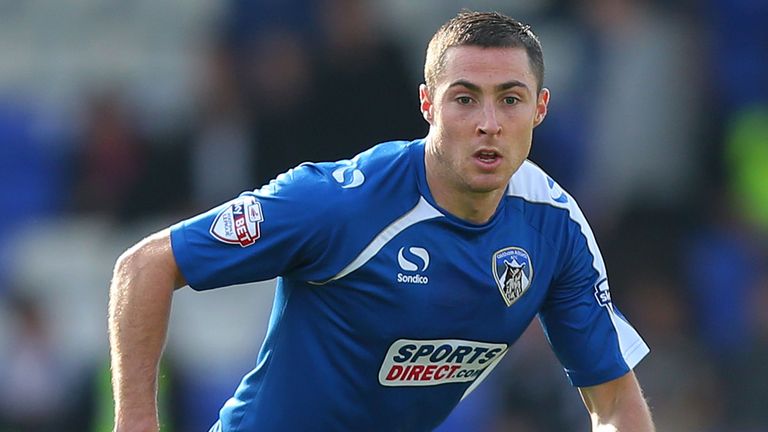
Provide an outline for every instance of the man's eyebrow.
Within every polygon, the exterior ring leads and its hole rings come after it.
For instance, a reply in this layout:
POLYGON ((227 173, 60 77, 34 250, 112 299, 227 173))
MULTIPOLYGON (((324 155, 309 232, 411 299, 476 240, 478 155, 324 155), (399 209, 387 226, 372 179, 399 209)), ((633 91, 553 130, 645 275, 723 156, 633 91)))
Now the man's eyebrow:
POLYGON ((460 80, 455 81, 449 85, 449 88, 457 87, 461 86, 466 88, 472 91, 478 92, 480 91, 480 87, 479 86, 468 81, 463 79, 458 79, 460 80))
POLYGON ((516 80, 512 80, 498 85, 496 87, 497 91, 502 91, 517 87, 521 87, 526 90, 529 90, 528 86, 524 83, 520 81, 516 80))
MULTIPOLYGON (((503 91, 511 89, 517 87, 521 87, 526 90, 529 90, 528 86, 524 83, 520 81, 516 80, 512 80, 507 82, 502 83, 495 86, 495 91, 503 91)), ((467 88, 469 90, 477 92, 481 90, 479 86, 469 81, 463 79, 459 79, 450 84, 449 88, 460 86, 467 88)))

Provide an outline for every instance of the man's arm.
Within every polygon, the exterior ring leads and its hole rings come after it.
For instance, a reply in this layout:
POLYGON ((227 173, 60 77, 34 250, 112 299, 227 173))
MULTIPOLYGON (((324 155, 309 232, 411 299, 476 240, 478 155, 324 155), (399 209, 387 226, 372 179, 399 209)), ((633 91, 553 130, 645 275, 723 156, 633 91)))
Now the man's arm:
POLYGON ((621 377, 599 385, 579 388, 583 400, 591 416, 593 432, 651 432, 655 431, 648 406, 643 396, 634 372, 631 371, 621 377))
POLYGON ((166 229, 143 240, 122 254, 116 263, 110 289, 109 312, 108 320, 113 389, 115 404, 115 432, 149 432, 158 430, 158 419, 156 398, 158 367, 165 341, 174 289, 185 285, 171 250, 170 231, 166 229))

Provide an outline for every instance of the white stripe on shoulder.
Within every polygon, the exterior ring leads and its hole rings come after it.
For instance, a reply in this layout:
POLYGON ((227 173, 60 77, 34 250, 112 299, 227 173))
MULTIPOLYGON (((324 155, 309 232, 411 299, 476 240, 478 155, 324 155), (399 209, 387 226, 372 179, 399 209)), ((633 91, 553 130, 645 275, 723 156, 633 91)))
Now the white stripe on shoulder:
POLYGON ((567 210, 571 219, 578 224, 587 241, 588 247, 594 258, 593 265, 599 274, 598 281, 607 278, 606 268, 593 233, 584 215, 573 198, 566 192, 539 167, 529 161, 525 162, 511 178, 507 195, 519 197, 527 201, 535 203, 546 204, 567 210))
POLYGON ((531 202, 548 204, 562 208, 567 208, 571 205, 575 205, 573 198, 566 192, 547 174, 539 167, 532 162, 526 160, 512 177, 510 180, 507 195, 519 197, 531 202))
POLYGON ((308 282, 315 285, 322 285, 341 278, 361 267, 374 256, 393 238, 398 234, 416 223, 444 215, 430 205, 422 196, 416 206, 382 230, 355 259, 336 275, 329 279, 321 282, 308 282))
MULTIPOLYGON (((571 219, 579 226, 582 234, 585 238, 590 252, 593 257, 593 268, 599 273, 598 280, 608 284, 606 267, 593 233, 583 213, 573 198, 566 192, 547 174, 539 167, 527 159, 510 180, 507 195, 518 197, 530 202, 550 205, 567 210, 571 219)), ((616 333, 622 355, 629 368, 633 368, 650 350, 635 329, 614 311, 612 305, 608 305, 608 311, 616 333)))

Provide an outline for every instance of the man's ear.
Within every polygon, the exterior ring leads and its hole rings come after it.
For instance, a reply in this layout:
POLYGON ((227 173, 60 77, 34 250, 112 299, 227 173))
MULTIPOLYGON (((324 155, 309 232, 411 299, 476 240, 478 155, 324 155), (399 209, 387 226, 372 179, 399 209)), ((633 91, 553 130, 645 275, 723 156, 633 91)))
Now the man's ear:
POLYGON ((539 94, 537 98, 536 113, 534 119, 534 127, 535 127, 542 123, 547 114, 549 99, 550 101, 550 92, 548 88, 543 88, 539 94))
POLYGON ((425 120, 431 125, 433 121, 433 104, 431 99, 432 97, 426 84, 422 83, 419 87, 419 91, 420 109, 425 120))

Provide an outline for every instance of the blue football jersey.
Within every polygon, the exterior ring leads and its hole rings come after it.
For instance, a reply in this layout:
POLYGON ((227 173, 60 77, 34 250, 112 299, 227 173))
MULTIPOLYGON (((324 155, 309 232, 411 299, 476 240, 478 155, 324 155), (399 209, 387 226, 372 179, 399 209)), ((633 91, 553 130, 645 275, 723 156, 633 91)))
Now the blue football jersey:
POLYGON ((437 427, 457 404, 487 376, 537 315, 552 346, 574 386, 591 386, 622 376, 637 364, 650 350, 611 302, 605 267, 590 227, 573 199, 539 168, 527 160, 511 179, 506 193, 492 219, 480 226, 455 217, 438 207, 427 186, 424 159, 425 140, 383 143, 351 159, 332 163, 306 163, 279 176, 269 184, 172 227, 171 236, 175 260, 192 288, 201 290, 279 277, 268 332, 255 365, 220 411, 220 429, 225 432, 331 430, 425 431, 437 427))

